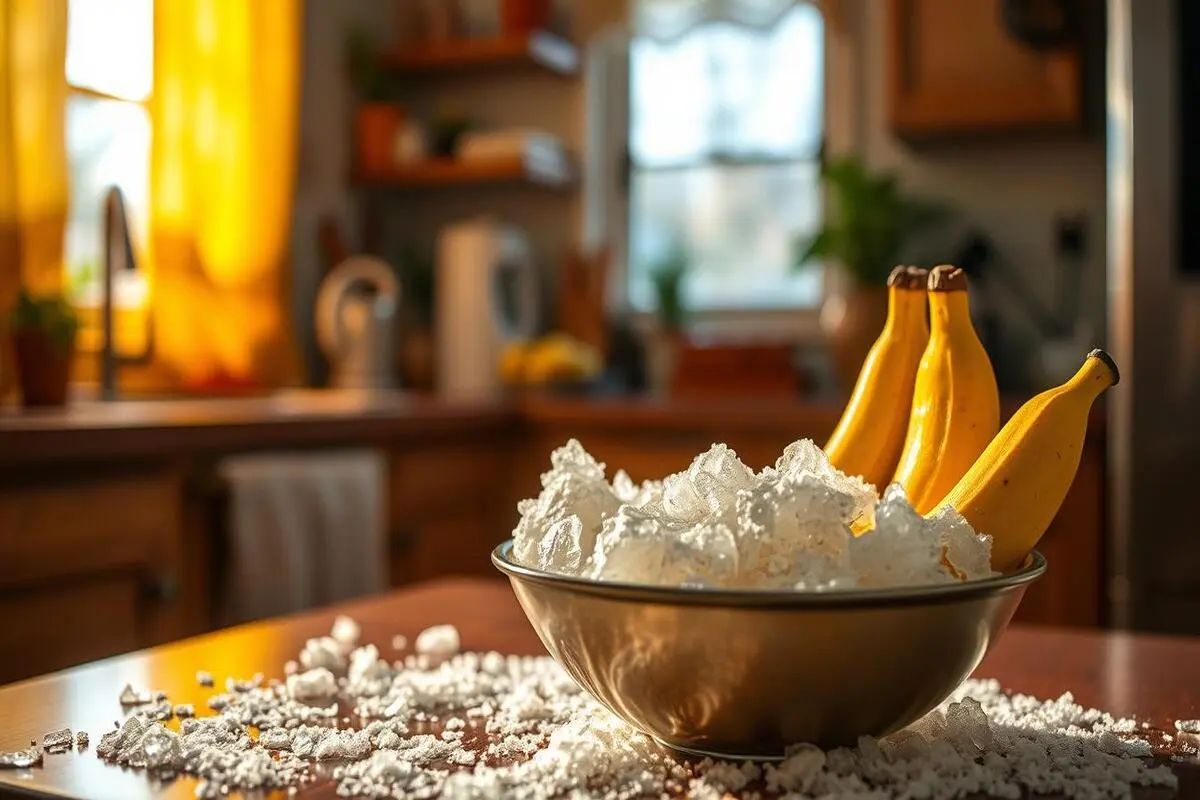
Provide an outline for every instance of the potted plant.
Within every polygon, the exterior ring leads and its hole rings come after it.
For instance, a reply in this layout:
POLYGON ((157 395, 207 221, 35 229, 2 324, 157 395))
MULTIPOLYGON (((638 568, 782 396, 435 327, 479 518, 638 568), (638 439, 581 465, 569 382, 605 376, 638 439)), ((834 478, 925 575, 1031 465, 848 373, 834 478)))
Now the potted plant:
POLYGON ((350 74, 359 94, 359 104, 356 110, 354 122, 358 167, 366 173, 386 172, 394 163, 397 136, 403 121, 401 109, 395 102, 392 83, 382 65, 378 52, 367 35, 359 30, 353 30, 347 38, 346 49, 350 74))
POLYGON ((397 351, 399 359, 398 369, 407 388, 417 391, 431 391, 435 384, 435 346, 433 330, 435 279, 434 260, 411 245, 406 245, 400 251, 396 260, 396 269, 401 289, 403 309, 399 333, 402 338, 397 351))
POLYGON ((904 260, 914 239, 942 221, 949 214, 943 205, 901 194, 896 175, 889 172, 871 172, 856 155, 822 160, 821 176, 830 191, 829 212, 824 226, 811 237, 798 243, 796 267, 802 267, 817 259, 826 262, 829 284, 820 314, 820 325, 831 352, 835 376, 843 386, 852 387, 866 355, 886 321, 888 300, 886 282, 889 272, 904 260))
POLYGON ((35 295, 22 288, 8 318, 8 327, 13 345, 22 403, 26 407, 63 406, 66 401, 71 367, 79 326, 79 318, 75 310, 63 296, 57 294, 35 295))
POLYGON ((673 377, 678 351, 684 337, 687 315, 684 292, 688 268, 687 258, 681 250, 676 249, 651 268, 650 277, 656 298, 657 329, 652 333, 647 350, 647 369, 650 386, 656 394, 665 394, 673 377))
POLYGON ((453 158, 457 152, 458 145, 464 134, 470 131, 473 126, 471 120, 464 115, 454 111, 444 111, 435 118, 431 126, 430 136, 432 154, 440 158, 453 158))

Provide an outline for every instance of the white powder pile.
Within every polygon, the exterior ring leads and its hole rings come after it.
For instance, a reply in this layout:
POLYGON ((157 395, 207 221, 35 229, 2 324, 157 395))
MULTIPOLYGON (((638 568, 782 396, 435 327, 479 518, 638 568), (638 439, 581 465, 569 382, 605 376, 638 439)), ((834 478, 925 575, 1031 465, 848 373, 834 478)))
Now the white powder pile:
POLYGON ((686 471, 637 486, 620 470, 609 484, 604 468, 574 439, 552 454, 550 471, 543 475, 541 494, 518 505, 521 518, 514 532, 514 557, 518 562, 548 571, 598 580, 657 585, 828 590, 932 584, 991 576, 990 537, 978 535, 958 512, 946 509, 928 520, 915 512, 899 486, 888 487, 881 500, 873 487, 837 471, 814 442, 802 439, 788 446, 774 466, 755 473, 725 445, 715 445, 694 460, 686 471), (856 538, 850 524, 861 519, 874 522, 874 529, 856 538))
MULTIPOLYGON (((684 761, 620 721, 585 693, 551 658, 447 651, 458 632, 441 625, 418 636, 442 660, 420 666, 432 653, 414 654, 398 667, 381 658, 376 646, 334 636, 344 667, 336 676, 334 695, 307 702, 293 695, 294 682, 233 681, 233 691, 211 697, 216 715, 181 720, 177 733, 152 717, 158 701, 150 700, 100 739, 95 752, 106 761, 166 776, 184 774, 199 777, 197 796, 300 787, 329 774, 343 797, 545 800, 586 796, 617 800, 688 793, 698 800, 778 794, 790 800, 822 796, 957 798, 980 792, 1016 799, 1024 792, 1055 792, 1078 798, 1128 798, 1131 785, 1177 786, 1173 772, 1146 759, 1152 751, 1136 723, 1077 705, 1068 694, 1052 702, 1005 694, 995 681, 968 681, 949 701, 908 729, 881 740, 862 738, 856 748, 825 751, 801 744, 781 763, 763 765, 684 761), (358 725, 338 727, 339 705, 354 709, 358 725)), ((0 767, 37 763, 41 749, 0 754, 0 767)), ((326 684, 326 667, 313 668, 321 677, 316 682, 326 684)))

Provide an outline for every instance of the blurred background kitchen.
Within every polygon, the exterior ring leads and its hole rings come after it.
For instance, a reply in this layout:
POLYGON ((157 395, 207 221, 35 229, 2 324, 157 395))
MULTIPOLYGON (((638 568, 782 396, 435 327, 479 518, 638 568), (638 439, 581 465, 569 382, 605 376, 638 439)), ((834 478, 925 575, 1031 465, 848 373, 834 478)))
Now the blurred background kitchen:
POLYGON ((452 574, 494 575, 487 554, 514 526, 517 499, 536 495, 551 450, 570 437, 638 480, 681 469, 712 442, 725 440, 753 467, 769 464, 792 439, 827 437, 886 311, 885 275, 897 263, 955 263, 970 274, 974 322, 992 358, 1008 414, 1034 393, 1064 380, 1096 345, 1114 352, 1124 379, 1097 407, 1074 488, 1041 546, 1052 566, 1017 614, 1025 622, 1200 632, 1200 541, 1180 504, 1200 479, 1200 322, 1195 239, 1181 222, 1194 201, 1194 65, 1184 46, 1200 12, 1185 0, 50 0, 2 0, 0 7, 0 303, 6 314, 0 384, 0 683, 212 629, 452 574))

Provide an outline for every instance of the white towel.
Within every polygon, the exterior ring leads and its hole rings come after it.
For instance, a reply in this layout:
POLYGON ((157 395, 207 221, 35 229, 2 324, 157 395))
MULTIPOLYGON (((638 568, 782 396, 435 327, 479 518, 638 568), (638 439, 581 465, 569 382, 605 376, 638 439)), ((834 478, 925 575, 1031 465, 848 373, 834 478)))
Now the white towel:
POLYGON ((350 450, 313 453, 276 453, 229 457, 218 470, 231 487, 228 527, 230 557, 216 609, 217 621, 223 626, 284 614, 382 591, 387 586, 386 522, 386 457, 374 450, 350 450))

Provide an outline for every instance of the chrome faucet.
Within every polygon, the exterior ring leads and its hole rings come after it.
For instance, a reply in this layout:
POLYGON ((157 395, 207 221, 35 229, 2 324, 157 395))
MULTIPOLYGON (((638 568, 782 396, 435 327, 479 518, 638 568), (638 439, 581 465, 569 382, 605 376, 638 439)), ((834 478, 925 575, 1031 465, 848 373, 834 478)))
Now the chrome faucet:
POLYGON ((105 195, 103 211, 102 307, 101 311, 102 341, 100 352, 100 399, 115 400, 117 393, 117 372, 121 365, 145 365, 153 359, 154 344, 153 314, 147 318, 146 348, 136 356, 123 356, 117 352, 115 332, 114 282, 117 271, 136 270, 137 266, 124 196, 119 187, 111 186, 105 195))

